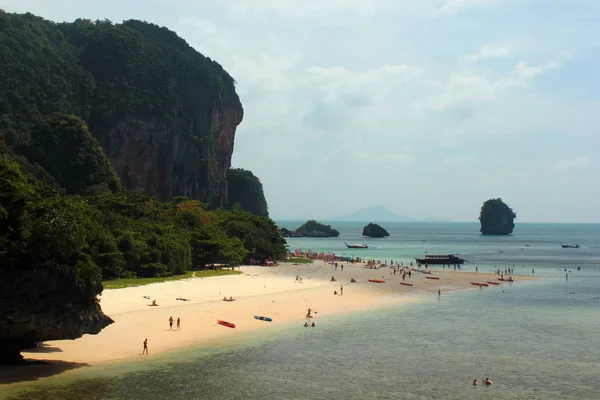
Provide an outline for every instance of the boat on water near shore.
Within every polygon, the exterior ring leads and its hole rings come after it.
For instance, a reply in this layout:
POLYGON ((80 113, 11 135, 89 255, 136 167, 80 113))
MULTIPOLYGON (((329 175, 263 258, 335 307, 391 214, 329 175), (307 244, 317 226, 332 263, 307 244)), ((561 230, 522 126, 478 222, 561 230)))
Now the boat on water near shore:
POLYGON ((564 244, 561 243, 561 247, 564 248, 578 248, 580 247, 579 244, 574 245, 564 244))
POLYGON ((272 322, 272 318, 263 316, 254 315, 254 318, 260 320, 270 322, 272 322))
POLYGON ((416 261, 421 264, 437 264, 452 265, 463 264, 466 260, 451 254, 446 255, 427 255, 423 258, 415 258, 416 261))
POLYGON ((382 279, 368 279, 369 282, 378 283, 385 283, 386 281, 382 279))
POLYGON ((369 246, 365 244, 350 244, 350 245, 345 242, 344 243, 347 247, 348 248, 363 249, 367 249, 369 246))

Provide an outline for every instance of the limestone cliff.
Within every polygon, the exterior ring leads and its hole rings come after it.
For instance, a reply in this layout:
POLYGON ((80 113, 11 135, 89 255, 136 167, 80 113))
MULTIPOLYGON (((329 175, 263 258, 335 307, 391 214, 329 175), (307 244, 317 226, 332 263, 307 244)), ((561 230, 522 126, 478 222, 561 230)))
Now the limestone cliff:
MULTIPOLYGON (((15 363, 21 361, 20 350, 31 347, 37 341, 79 338, 85 334, 96 334, 114 321, 103 313, 98 303, 89 297, 89 292, 80 281, 72 268, 61 266, 51 266, 47 268, 9 272, 3 272, 0 276, 0 363, 15 363)), ((93 290, 100 294, 102 287, 93 290)))
POLYGON ((125 187, 164 200, 177 196, 184 196, 207 203, 214 208, 227 205, 227 171, 230 167, 236 128, 243 119, 243 109, 235 88, 235 81, 219 63, 199 53, 174 32, 164 27, 132 19, 116 25, 108 21, 77 20, 71 23, 54 23, 30 14, 10 14, 0 11, 0 26, 5 35, 0 51, 0 58, 6 61, 4 68, 7 74, 0 74, 0 92, 11 94, 0 98, 0 128, 17 126, 25 132, 33 115, 72 114, 86 122, 92 135, 97 139, 125 187))
POLYGON ((202 141, 213 142, 214 146, 204 146, 198 143, 201 139, 195 139, 184 133, 177 122, 168 124, 155 118, 140 119, 128 118, 117 123, 104 134, 97 134, 104 150, 124 187, 165 200, 178 196, 182 196, 203 201, 214 207, 223 207, 227 199, 227 172, 231 165, 236 127, 243 119, 243 110, 241 106, 225 105, 215 105, 212 111, 212 121, 202 141))

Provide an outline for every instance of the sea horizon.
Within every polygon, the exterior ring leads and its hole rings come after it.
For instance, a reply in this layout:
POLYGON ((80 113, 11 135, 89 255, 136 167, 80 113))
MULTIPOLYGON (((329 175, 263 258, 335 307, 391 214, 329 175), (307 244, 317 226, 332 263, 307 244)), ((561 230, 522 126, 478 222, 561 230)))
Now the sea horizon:
MULTIPOLYGON (((329 219, 307 218, 303 219, 297 218, 292 219, 278 218, 271 218, 276 224, 283 223, 287 224, 292 222, 296 223, 300 222, 301 224, 309 220, 314 220, 321 223, 325 223, 331 225, 337 223, 362 223, 366 224, 371 223, 426 223, 430 224, 441 223, 451 223, 474 224, 480 225, 480 222, 476 220, 472 221, 446 220, 441 219, 439 220, 413 219, 409 220, 364 220, 361 221, 357 220, 341 220, 329 219)), ((516 231, 519 225, 555 225, 600 225, 600 222, 540 222, 523 221, 519 222, 515 222, 515 229, 516 231)))

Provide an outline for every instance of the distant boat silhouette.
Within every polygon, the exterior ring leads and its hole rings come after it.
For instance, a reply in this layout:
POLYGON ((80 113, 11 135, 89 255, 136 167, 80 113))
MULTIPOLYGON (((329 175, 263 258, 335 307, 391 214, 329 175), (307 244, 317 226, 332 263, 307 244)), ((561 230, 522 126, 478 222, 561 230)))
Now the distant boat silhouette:
POLYGON ((358 248, 363 248, 365 249, 369 247, 368 245, 364 244, 350 244, 350 245, 345 242, 343 243, 349 248, 355 248, 360 249, 358 248))
POLYGON ((578 248, 580 247, 579 244, 574 245, 564 244, 561 243, 562 248, 578 248))

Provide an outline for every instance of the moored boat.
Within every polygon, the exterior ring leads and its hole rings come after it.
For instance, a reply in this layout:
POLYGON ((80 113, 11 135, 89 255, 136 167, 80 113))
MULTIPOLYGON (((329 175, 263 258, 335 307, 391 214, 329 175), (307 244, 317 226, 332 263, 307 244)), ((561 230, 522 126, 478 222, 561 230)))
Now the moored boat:
POLYGON ((260 320, 270 322, 272 321, 272 318, 263 316, 254 315, 254 318, 260 320))
POLYGON ((345 242, 344 243, 347 247, 348 248, 363 249, 367 249, 369 246, 365 244, 350 244, 350 245, 345 242))
POLYGON ((413 286, 413 284, 405 282, 398 282, 402 285, 407 286, 413 286))
POLYGON ((423 258, 415 258, 416 261, 421 264, 436 264, 453 265, 464 264, 465 260, 455 255, 449 254, 447 255, 427 255, 423 258))
POLYGON ((487 284, 496 285, 500 285, 500 284, 499 282, 487 281, 486 282, 487 284))
POLYGON ((426 279, 439 280, 440 278, 441 277, 433 276, 425 276, 426 279))
POLYGON ((574 245, 564 244, 561 243, 561 247, 564 248, 578 248, 580 247, 579 244, 574 245))
POLYGON ((499 281, 511 282, 515 281, 513 279, 497 278, 499 281))
POLYGON ((224 298, 223 301, 232 302, 237 300, 234 298, 224 298))
POLYGON ((221 320, 217 320, 218 324, 231 328, 235 328, 236 327, 234 323, 232 323, 225 321, 221 320))
POLYGON ((386 281, 382 279, 368 279, 369 282, 378 283, 385 283, 386 281))

